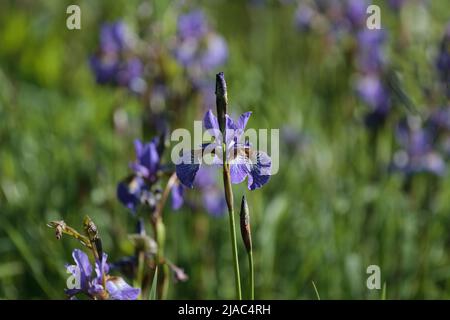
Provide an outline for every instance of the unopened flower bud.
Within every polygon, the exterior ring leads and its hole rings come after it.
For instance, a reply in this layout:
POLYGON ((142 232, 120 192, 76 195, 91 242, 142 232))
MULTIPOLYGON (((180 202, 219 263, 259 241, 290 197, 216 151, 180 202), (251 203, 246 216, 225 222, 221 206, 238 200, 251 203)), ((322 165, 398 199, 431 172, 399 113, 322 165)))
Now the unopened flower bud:
POLYGON ((245 196, 243 196, 242 199, 241 203, 240 220, 240 225, 242 238, 247 251, 247 252, 251 252, 252 250, 251 230, 250 225, 250 218, 248 205, 245 196))
POLYGON ((227 113, 227 90, 226 83, 223 72, 221 72, 216 75, 216 87, 215 91, 216 97, 216 101, 217 113, 220 131, 222 132, 222 135, 225 131, 225 126, 226 120, 225 116, 227 113))

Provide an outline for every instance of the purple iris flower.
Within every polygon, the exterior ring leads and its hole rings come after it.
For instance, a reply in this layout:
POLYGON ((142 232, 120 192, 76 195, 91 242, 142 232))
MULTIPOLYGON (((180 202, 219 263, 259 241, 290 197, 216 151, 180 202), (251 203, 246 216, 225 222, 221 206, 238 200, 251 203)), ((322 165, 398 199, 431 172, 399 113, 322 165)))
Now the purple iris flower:
POLYGON ((191 69, 196 72, 209 71, 225 63, 228 57, 228 49, 226 41, 219 35, 212 31, 207 22, 206 16, 201 10, 196 10, 180 16, 178 20, 177 31, 178 37, 174 53, 176 60, 185 67, 191 69))
POLYGON ((97 54, 90 57, 90 66, 96 78, 97 83, 102 84, 110 84, 128 87, 135 91, 139 89, 138 82, 139 84, 143 71, 143 66, 141 61, 137 58, 129 54, 132 50, 132 48, 129 34, 125 24, 121 21, 108 24, 104 24, 101 29, 100 34, 100 45, 97 54))
POLYGON ((245 127, 252 112, 247 112, 241 115, 236 122, 226 114, 226 127, 224 140, 219 128, 219 124, 217 119, 210 109, 205 115, 203 121, 204 126, 214 139, 212 143, 203 144, 201 149, 183 152, 176 167, 176 171, 178 178, 186 187, 193 188, 195 178, 203 161, 210 165, 222 165, 222 144, 224 143, 226 149, 227 161, 230 166, 230 176, 232 184, 237 184, 242 182, 248 177, 248 189, 253 190, 261 187, 268 182, 270 177, 271 165, 271 159, 265 152, 253 150, 249 144, 240 142, 244 133, 245 127), (204 155, 213 157, 205 161, 204 155))
MULTIPOLYGON (((119 183, 117 189, 117 196, 120 202, 134 213, 141 204, 144 203, 152 207, 155 206, 157 201, 155 193, 151 191, 151 187, 158 181, 158 173, 161 169, 161 154, 159 138, 155 138, 148 143, 143 143, 137 139, 134 142, 136 156, 136 160, 130 164, 130 168, 134 171, 134 175, 119 183)), ((181 185, 176 184, 171 188, 172 208, 176 210, 182 206, 183 202, 183 189, 181 185)))
POLYGON ((127 300, 136 300, 141 290, 128 285, 122 278, 108 275, 109 267, 106 261, 108 256, 104 253, 102 257, 101 261, 96 261, 95 266, 95 276, 92 275, 93 270, 88 257, 82 250, 75 249, 72 254, 76 265, 66 265, 67 271, 73 275, 75 279, 79 279, 79 288, 67 289, 66 293, 69 297, 73 297, 77 294, 81 293, 85 294, 91 298, 96 299, 127 300), (103 280, 104 276, 106 284, 103 288, 103 280))
POLYGON ((399 123, 397 128, 396 135, 397 140, 401 148, 394 156, 393 169, 409 174, 424 172, 431 173, 437 175, 442 175, 445 170, 445 164, 440 154, 434 150, 434 135, 425 128, 421 127, 417 122, 412 125, 404 120, 399 123))
POLYGON ((447 92, 447 96, 450 97, 450 24, 448 24, 443 38, 441 42, 439 51, 438 56, 436 61, 436 65, 440 78, 442 82, 446 87, 447 92))
POLYGON ((156 175, 159 168, 160 162, 160 156, 158 150, 159 139, 155 138, 148 143, 144 144, 139 140, 137 138, 134 142, 136 157, 136 161, 129 165, 137 175, 149 180, 153 182, 157 179, 156 175))
POLYGON ((143 191, 148 189, 147 188, 144 181, 141 177, 133 176, 130 181, 124 181, 119 183, 117 189, 117 196, 120 202, 134 213, 139 205, 140 205, 143 191))

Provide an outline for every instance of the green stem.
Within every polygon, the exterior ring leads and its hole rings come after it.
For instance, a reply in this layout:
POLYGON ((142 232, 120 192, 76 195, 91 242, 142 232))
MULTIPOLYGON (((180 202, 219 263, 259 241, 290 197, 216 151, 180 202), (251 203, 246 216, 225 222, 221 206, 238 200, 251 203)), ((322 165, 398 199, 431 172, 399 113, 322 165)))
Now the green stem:
POLYGON ((145 255, 145 252, 141 250, 138 254, 138 264, 137 275, 135 285, 135 287, 141 288, 141 294, 140 299, 143 299, 144 295, 143 296, 144 285, 143 281, 144 277, 145 255))
POLYGON ((226 162, 223 167, 224 169, 223 174, 225 193, 229 214, 230 230, 231 241, 234 266, 235 280, 236 291, 237 299, 242 300, 241 286, 240 277, 238 256, 236 235, 235 226, 234 212, 233 203, 233 195, 230 177, 229 166, 226 162))
POLYGON ((253 254, 251 249, 248 253, 249 272, 250 291, 250 299, 253 300, 254 300, 254 291, 255 293, 254 286, 254 271, 253 254))

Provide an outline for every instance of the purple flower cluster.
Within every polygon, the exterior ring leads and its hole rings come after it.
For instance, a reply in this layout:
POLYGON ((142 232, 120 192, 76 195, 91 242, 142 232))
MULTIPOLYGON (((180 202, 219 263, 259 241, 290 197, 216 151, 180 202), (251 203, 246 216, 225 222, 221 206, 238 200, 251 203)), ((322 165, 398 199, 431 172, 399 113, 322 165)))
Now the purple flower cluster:
POLYGON ((93 299, 129 300, 136 300, 140 293, 140 289, 134 288, 129 285, 120 277, 110 276, 109 274, 109 266, 106 261, 108 256, 104 253, 101 260, 95 262, 95 275, 92 275, 93 269, 88 257, 84 252, 78 249, 74 249, 72 255, 76 265, 66 265, 67 272, 72 274, 78 285, 74 288, 70 289, 66 289, 66 294, 71 298, 75 298, 76 295, 82 293, 93 299))
POLYGON ((200 10, 195 10, 179 16, 177 26, 177 40, 173 52, 174 56, 179 63, 189 70, 192 76, 197 76, 214 69, 226 62, 228 55, 228 48, 226 42, 223 37, 214 32, 208 23, 205 14, 200 10))
POLYGON ((100 35, 100 44, 97 53, 90 57, 90 65, 92 70, 95 75, 97 83, 102 84, 110 84, 120 86, 127 87, 133 91, 140 91, 142 80, 143 66, 141 60, 133 55, 133 45, 132 38, 126 25, 119 21, 108 24, 104 24, 101 28, 100 35))
POLYGON ((236 122, 226 114, 226 128, 225 139, 223 139, 219 126, 218 120, 210 110, 205 115, 203 121, 204 126, 214 139, 213 142, 203 144, 201 149, 188 151, 183 153, 176 167, 176 171, 178 178, 182 184, 189 188, 193 188, 195 179, 198 172, 201 167, 206 155, 212 155, 209 165, 222 165, 226 161, 230 166, 230 176, 232 184, 238 184, 248 178, 248 189, 252 190, 260 188, 269 181, 271 168, 271 159, 265 152, 253 150, 249 144, 240 142, 242 137, 251 112, 243 113, 236 122), (222 148, 223 143, 225 146, 227 159, 224 162, 222 148))
MULTIPOLYGON (((130 168, 135 172, 129 177, 119 183, 117 189, 117 196, 121 203, 134 213, 142 203, 154 209, 158 203, 161 193, 157 186, 159 175, 163 167, 160 162, 162 154, 160 138, 155 138, 148 143, 143 143, 139 140, 135 140, 136 161, 130 164, 130 168)), ((183 189, 181 185, 176 184, 171 188, 172 198, 172 209, 179 209, 183 203, 183 189)))

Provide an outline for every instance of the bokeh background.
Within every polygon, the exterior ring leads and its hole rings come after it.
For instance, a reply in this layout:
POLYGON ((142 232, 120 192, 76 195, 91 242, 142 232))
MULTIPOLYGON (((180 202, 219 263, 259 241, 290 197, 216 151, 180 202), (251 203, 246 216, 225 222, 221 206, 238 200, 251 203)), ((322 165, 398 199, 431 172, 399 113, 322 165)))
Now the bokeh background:
MULTIPOLYGON (((255 253, 257 299, 316 299, 313 280, 322 299, 381 299, 381 291, 366 288, 366 267, 373 264, 381 267, 381 279, 388 299, 450 298, 450 182, 446 165, 448 153, 445 147, 448 103, 449 37, 450 5, 448 1, 372 1, 381 7, 382 36, 367 40, 363 35, 365 27, 358 22, 362 12, 351 6, 366 5, 366 1, 225 1, 155 1, 135 0, 105 1, 4 1, 0 1, 0 299, 63 299, 66 282, 65 263, 72 262, 71 251, 80 244, 66 236, 58 242, 46 222, 62 219, 78 229, 86 213, 96 222, 111 262, 133 252, 126 234, 134 232, 135 220, 116 197, 116 184, 129 173, 128 163, 134 159, 133 140, 139 138, 149 141, 158 124, 158 112, 166 114, 171 129, 182 127, 189 129, 207 107, 214 109, 213 91, 216 71, 225 71, 232 114, 252 110, 249 128, 280 128, 280 169, 262 189, 250 192, 243 186, 234 186, 236 200, 245 192, 250 205, 255 253), (136 87, 98 84, 89 60, 98 52, 101 26, 121 20, 135 36, 145 68, 141 75, 149 91, 163 87, 163 92, 176 92, 143 98, 136 87), (177 60, 180 15, 200 9, 212 31, 226 42, 226 59, 201 71, 177 60), (81 30, 66 29, 66 7, 72 3, 81 6, 81 30), (439 133, 428 139, 433 125, 439 133)), ((170 284, 169 298, 209 299, 233 297, 234 287, 227 215, 211 215, 201 206, 184 206, 176 212, 167 207, 164 214, 167 231, 166 254, 189 274, 189 281, 170 284)), ((245 251, 238 238, 243 284, 247 278, 245 251)), ((193 203, 205 191, 194 190, 186 192, 193 203)))

